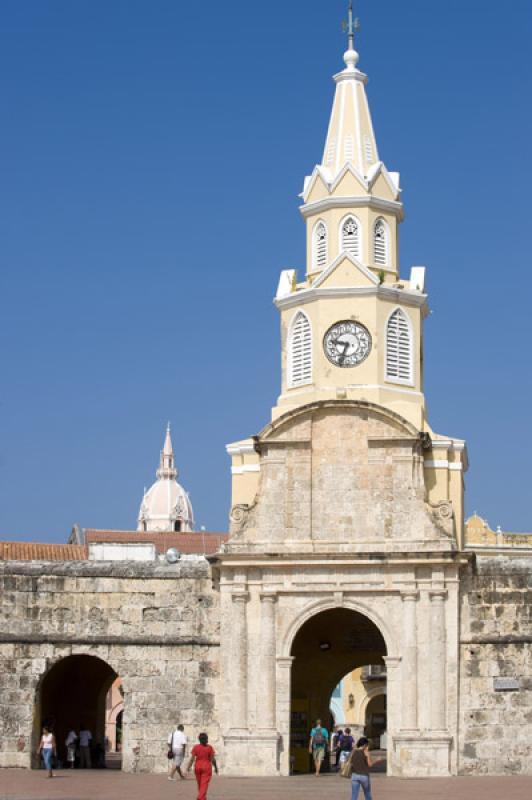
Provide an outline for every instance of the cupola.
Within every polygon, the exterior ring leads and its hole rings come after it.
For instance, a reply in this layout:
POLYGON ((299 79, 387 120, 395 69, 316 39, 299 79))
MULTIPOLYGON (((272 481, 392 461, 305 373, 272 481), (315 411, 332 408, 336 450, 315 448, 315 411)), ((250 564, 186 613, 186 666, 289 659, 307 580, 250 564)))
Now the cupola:
POLYGON ((163 448, 160 455, 160 463, 156 473, 157 480, 144 494, 139 513, 137 531, 145 531, 164 532, 173 531, 184 532, 194 530, 193 512, 191 503, 186 491, 177 481, 178 473, 174 463, 174 455, 170 431, 170 424, 168 424, 163 448))

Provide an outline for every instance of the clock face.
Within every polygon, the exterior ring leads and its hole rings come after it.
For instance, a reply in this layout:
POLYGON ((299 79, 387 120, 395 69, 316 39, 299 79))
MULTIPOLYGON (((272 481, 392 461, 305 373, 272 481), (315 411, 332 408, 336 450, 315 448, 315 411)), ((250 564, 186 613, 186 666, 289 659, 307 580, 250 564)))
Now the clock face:
POLYGON ((341 367, 352 367, 356 366, 366 359, 371 350, 372 343, 371 334, 363 325, 352 321, 342 321, 334 324, 326 333, 323 340, 323 345, 326 356, 334 365, 341 367))

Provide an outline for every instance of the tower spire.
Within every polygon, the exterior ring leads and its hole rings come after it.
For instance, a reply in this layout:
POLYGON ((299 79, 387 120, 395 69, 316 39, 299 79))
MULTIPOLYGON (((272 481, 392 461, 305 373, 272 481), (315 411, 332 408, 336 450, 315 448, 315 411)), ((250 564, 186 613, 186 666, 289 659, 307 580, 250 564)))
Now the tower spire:
POLYGON ((170 432, 170 424, 168 421, 167 425, 164 444, 161 452, 159 469, 157 471, 157 478, 161 479, 176 478, 178 473, 174 465, 174 455, 172 442, 170 432))

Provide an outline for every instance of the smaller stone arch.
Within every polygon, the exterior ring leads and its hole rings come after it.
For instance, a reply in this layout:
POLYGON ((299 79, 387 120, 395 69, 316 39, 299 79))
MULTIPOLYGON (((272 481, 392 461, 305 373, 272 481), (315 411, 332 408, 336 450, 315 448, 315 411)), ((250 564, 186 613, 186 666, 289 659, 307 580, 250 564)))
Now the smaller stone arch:
POLYGON ((380 695, 387 695, 387 691, 386 686, 378 686, 371 689, 367 690, 365 697, 361 700, 360 706, 358 710, 358 718, 361 723, 364 724, 367 709, 372 699, 380 695))

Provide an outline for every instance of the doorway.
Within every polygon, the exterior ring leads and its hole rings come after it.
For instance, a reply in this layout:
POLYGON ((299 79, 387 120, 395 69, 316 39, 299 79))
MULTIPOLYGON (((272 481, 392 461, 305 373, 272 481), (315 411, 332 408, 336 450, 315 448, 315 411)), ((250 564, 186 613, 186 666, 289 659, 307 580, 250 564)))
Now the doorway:
MULTIPOLYGON (((308 752, 310 729, 318 717, 330 733, 335 721, 331 709, 331 696, 344 676, 365 665, 384 666, 383 657, 387 654, 384 638, 376 625, 362 613, 345 608, 335 608, 319 612, 304 623, 298 631, 293 641, 291 652, 292 659, 290 734, 290 771, 294 774, 308 773, 311 769, 311 759, 308 752)), ((324 770, 333 768, 328 759, 324 765, 324 770)))
MULTIPOLYGON (((67 751, 65 740, 70 730, 74 730, 78 735, 82 726, 91 732, 92 738, 90 746, 92 767, 105 767, 106 751, 106 699, 113 684, 119 677, 109 664, 97 657, 86 655, 73 655, 62 659, 52 666, 44 675, 37 691, 34 728, 34 745, 33 752, 37 751, 42 726, 47 724, 53 731, 56 739, 58 767, 67 765, 67 751)), ((37 758, 32 765, 38 768, 40 764, 37 758)))

